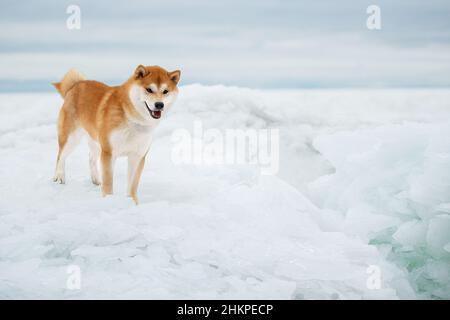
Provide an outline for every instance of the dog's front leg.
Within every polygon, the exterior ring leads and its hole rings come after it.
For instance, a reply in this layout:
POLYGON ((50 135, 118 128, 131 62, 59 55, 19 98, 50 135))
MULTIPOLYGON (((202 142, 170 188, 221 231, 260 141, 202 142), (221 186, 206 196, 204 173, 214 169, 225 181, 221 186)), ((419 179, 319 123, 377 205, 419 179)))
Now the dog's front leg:
POLYGON ((145 160, 145 155, 141 156, 134 154, 128 156, 128 196, 132 197, 135 203, 138 204, 137 191, 145 160))
POLYGON ((102 178, 102 192, 103 196, 114 193, 113 192, 113 158, 111 152, 106 151, 102 150, 101 156, 102 178))

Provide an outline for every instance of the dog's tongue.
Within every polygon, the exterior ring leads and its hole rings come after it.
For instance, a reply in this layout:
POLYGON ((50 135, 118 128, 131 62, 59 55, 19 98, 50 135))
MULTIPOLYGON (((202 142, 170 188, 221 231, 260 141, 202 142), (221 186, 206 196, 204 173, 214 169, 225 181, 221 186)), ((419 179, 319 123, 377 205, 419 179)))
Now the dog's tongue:
POLYGON ((160 118, 161 114, 161 111, 153 111, 153 116, 154 114, 155 118, 160 118))

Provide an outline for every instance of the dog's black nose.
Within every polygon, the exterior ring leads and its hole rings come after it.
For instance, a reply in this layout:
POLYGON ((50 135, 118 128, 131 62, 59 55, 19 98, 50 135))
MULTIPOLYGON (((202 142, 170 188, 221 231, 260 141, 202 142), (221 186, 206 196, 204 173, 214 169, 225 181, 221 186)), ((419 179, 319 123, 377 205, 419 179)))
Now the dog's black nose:
POLYGON ((164 103, 162 102, 155 102, 155 104, 154 104, 156 109, 160 110, 164 108, 164 103))

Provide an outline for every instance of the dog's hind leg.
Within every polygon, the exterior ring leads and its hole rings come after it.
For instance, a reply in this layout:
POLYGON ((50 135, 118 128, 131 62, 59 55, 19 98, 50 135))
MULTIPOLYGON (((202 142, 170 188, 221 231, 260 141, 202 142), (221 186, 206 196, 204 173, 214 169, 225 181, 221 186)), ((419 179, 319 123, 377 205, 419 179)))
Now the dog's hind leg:
POLYGON ((100 158, 102 173, 102 192, 103 196, 110 195, 108 194, 113 194, 113 176, 114 164, 115 160, 110 150, 108 149, 106 150, 102 147, 100 158))
POLYGON ((100 175, 98 169, 101 151, 100 145, 96 141, 89 137, 88 140, 89 150, 90 148, 89 155, 89 160, 91 177, 92 183, 96 185, 100 185, 101 183, 100 175))
POLYGON ((58 140, 59 148, 56 165, 55 175, 53 179, 54 181, 62 184, 65 183, 65 161, 67 157, 75 148, 78 145, 82 135, 82 131, 76 125, 75 120, 68 115, 66 110, 62 108, 59 115, 58 128, 58 140))

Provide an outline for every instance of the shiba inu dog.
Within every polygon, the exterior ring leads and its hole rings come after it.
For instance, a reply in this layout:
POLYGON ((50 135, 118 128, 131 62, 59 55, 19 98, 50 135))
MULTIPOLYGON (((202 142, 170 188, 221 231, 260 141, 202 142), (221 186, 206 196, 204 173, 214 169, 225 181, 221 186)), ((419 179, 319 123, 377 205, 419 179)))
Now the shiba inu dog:
POLYGON ((177 84, 180 78, 180 70, 169 72, 158 66, 147 66, 139 65, 132 76, 120 86, 111 87, 97 81, 87 80, 76 70, 70 70, 64 77, 61 82, 53 84, 65 100, 59 114, 58 125, 58 142, 59 146, 54 182, 65 183, 65 160, 74 149, 83 135, 87 135, 90 152, 89 159, 92 183, 101 186, 103 196, 113 193, 113 175, 114 161, 117 157, 128 156, 128 195, 138 204, 137 191, 146 156, 150 146, 152 137, 152 132, 176 99, 178 92, 177 84))

